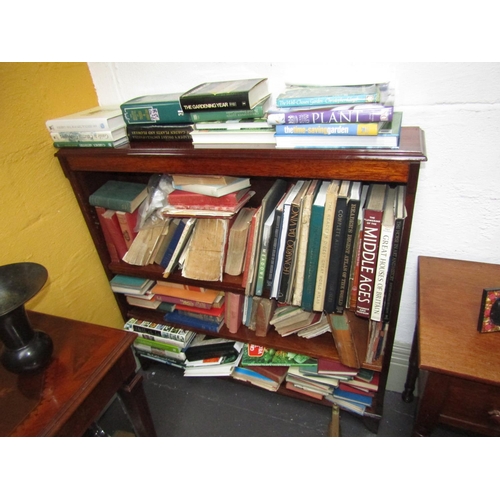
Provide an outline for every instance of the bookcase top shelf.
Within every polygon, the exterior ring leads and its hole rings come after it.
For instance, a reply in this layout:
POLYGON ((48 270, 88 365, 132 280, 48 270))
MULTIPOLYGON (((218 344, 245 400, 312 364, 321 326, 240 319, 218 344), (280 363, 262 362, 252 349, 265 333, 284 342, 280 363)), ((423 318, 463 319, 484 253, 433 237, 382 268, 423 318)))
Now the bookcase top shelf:
POLYGON ((219 174, 222 170, 226 175, 258 177, 308 178, 341 179, 406 183, 408 181, 410 164, 426 161, 424 133, 417 127, 403 127, 400 148, 396 149, 288 149, 275 148, 271 145, 253 145, 242 147, 196 148, 190 143, 183 142, 173 143, 137 142, 118 148, 61 148, 55 155, 61 162, 64 169, 76 172, 98 172, 121 173, 133 172, 170 174, 177 173, 188 173, 219 174), (72 161, 65 162, 66 157, 72 161))

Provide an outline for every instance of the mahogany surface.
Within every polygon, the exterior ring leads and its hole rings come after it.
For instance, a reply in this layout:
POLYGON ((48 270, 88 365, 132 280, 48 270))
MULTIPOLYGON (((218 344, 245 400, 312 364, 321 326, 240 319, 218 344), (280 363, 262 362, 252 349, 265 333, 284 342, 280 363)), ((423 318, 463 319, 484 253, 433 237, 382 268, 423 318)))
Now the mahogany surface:
POLYGON ((477 327, 483 288, 500 286, 500 265, 421 256, 419 262, 418 325, 417 329, 418 347, 414 355, 418 354, 418 363, 423 390, 420 395, 420 401, 414 431, 414 435, 428 435, 438 422, 456 426, 475 432, 490 435, 500 435, 500 333, 479 333, 477 327))
POLYGON ((130 332, 100 326, 44 314, 26 311, 34 328, 46 332, 54 342, 54 350, 52 360, 45 370, 32 374, 12 374, 0 366, 0 435, 29 437, 40 436, 81 436, 98 417, 116 392, 124 393, 124 402, 138 435, 156 435, 141 383, 141 378, 136 375, 136 363, 131 347, 136 335, 130 332))

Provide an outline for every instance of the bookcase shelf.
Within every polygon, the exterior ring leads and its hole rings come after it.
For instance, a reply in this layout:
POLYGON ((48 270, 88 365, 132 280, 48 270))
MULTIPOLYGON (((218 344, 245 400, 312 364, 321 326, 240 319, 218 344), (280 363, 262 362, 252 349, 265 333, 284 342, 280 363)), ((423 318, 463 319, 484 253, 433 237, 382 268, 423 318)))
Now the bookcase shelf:
MULTIPOLYGON (((118 274, 145 277, 156 280, 164 279, 159 265, 137 266, 111 261, 94 207, 89 204, 89 196, 109 179, 125 180, 147 183, 152 174, 221 174, 251 178, 252 188, 256 193, 249 204, 257 207, 276 178, 295 179, 342 179, 405 185, 407 214, 400 254, 398 258, 385 353, 376 363, 362 366, 381 372, 380 387, 371 410, 370 422, 380 421, 399 308, 420 166, 426 159, 424 133, 419 127, 403 127, 399 150, 365 149, 278 149, 271 145, 194 148, 190 143, 157 143, 139 142, 118 148, 61 148, 55 155, 71 185, 95 245, 104 269, 109 279, 118 274)), ((272 329, 266 337, 257 337, 253 331, 243 327, 235 334, 230 334, 224 326, 218 336, 225 337, 316 357, 338 358, 332 336, 324 335, 309 340, 293 336, 282 337, 272 329)), ((162 323, 162 315, 154 311, 130 306, 122 295, 116 294, 116 299, 125 320, 132 316, 162 323)), ((368 321, 349 313, 355 334, 360 357, 364 360, 368 333, 368 321)), ((193 282, 198 286, 235 292, 244 293, 240 277, 225 275, 222 282, 193 282)), ((167 279, 179 283, 190 283, 178 271, 167 279)))

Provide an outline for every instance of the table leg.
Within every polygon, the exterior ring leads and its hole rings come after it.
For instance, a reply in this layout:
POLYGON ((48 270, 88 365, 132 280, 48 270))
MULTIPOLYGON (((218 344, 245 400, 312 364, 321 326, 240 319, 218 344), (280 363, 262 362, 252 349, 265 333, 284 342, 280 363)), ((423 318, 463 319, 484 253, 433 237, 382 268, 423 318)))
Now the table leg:
POLYGON ((416 327, 414 334, 410 355, 408 368, 407 377, 402 395, 402 400, 408 403, 413 402, 414 396, 414 391, 419 371, 418 362, 418 327, 416 327))
POLYGON ((424 378, 423 391, 420 397, 415 423, 413 431, 413 436, 429 436, 436 425, 437 425, 441 409, 446 398, 449 385, 449 380, 447 376, 431 372, 423 372, 424 378))
POLYGON ((128 415, 138 436, 145 437, 156 437, 156 432, 142 383, 143 378, 140 373, 136 373, 128 383, 124 384, 119 391, 119 395, 123 402, 128 415))

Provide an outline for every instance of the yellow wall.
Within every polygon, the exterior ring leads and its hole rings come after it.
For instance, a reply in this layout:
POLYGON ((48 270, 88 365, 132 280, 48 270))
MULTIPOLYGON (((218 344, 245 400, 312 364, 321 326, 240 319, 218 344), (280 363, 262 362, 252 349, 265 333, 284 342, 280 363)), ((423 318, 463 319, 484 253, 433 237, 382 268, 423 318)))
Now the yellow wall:
POLYGON ((123 323, 91 239, 70 186, 54 156, 55 149, 45 125, 45 120, 90 108, 98 104, 94 86, 86 63, 0 63, 0 206, 2 223, 0 265, 18 262, 36 262, 46 267, 49 275, 46 285, 38 295, 26 304, 26 308, 42 312, 119 328, 123 323))

